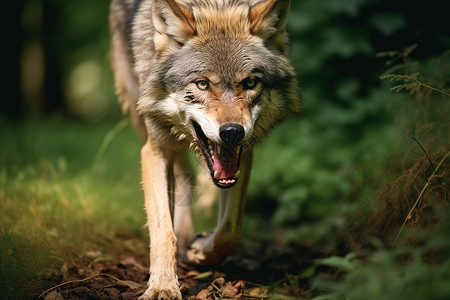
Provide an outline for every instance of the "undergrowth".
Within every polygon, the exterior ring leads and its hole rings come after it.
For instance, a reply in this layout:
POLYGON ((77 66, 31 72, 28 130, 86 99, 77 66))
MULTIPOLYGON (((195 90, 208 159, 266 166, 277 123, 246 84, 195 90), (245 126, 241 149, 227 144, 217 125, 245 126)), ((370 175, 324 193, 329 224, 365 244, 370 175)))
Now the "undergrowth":
POLYGON ((449 128, 449 105, 450 53, 446 53, 427 62, 415 62, 409 57, 416 46, 414 45, 401 51, 382 52, 381 57, 389 57, 389 69, 381 78, 397 82, 390 90, 398 93, 409 92, 402 95, 399 101, 404 101, 404 109, 399 112, 399 118, 406 114, 411 122, 405 126, 405 138, 400 141, 396 151, 404 156, 392 163, 391 173, 398 173, 398 177, 383 188, 372 198, 351 214, 343 227, 337 240, 344 242, 347 255, 330 257, 316 262, 316 276, 311 278, 312 290, 320 294, 315 300, 344 299, 448 299, 450 295, 450 257, 449 180, 450 161, 449 128))
POLYGON ((442 221, 439 227, 432 230, 422 230, 409 233, 410 240, 414 238, 414 246, 405 244, 389 249, 383 247, 379 241, 374 240, 372 245, 376 249, 372 251, 364 250, 358 252, 358 256, 353 252, 345 257, 335 257, 316 261, 318 265, 332 267, 334 274, 341 272, 346 274, 343 280, 337 281, 328 273, 319 273, 312 281, 312 288, 327 293, 313 299, 319 300, 346 299, 350 300, 365 299, 369 300, 376 299, 396 300, 401 299, 415 300, 430 299, 448 299, 450 295, 450 287, 448 283, 450 279, 450 241, 448 234, 450 227, 448 208, 435 213, 442 221))

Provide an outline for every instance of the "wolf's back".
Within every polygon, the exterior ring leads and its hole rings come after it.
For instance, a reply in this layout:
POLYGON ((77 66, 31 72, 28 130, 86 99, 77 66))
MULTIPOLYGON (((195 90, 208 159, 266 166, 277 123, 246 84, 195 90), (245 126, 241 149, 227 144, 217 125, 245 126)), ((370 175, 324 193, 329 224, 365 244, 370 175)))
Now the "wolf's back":
POLYGON ((137 79, 134 70, 134 61, 132 51, 132 26, 136 11, 143 0, 111 0, 109 19, 111 39, 111 57, 112 67, 114 72, 116 93, 123 112, 130 112, 131 117, 134 124, 144 138, 146 134, 144 122, 135 114, 138 98, 138 90, 137 79))

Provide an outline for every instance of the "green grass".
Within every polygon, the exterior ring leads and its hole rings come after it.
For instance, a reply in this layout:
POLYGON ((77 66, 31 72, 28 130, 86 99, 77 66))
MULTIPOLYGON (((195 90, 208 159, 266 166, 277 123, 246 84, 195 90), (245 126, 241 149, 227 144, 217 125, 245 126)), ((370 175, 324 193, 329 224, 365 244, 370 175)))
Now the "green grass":
POLYGON ((145 222, 143 207, 143 194, 140 187, 139 151, 141 142, 131 127, 127 126, 116 134, 101 156, 96 158, 105 137, 116 124, 112 121, 106 121, 100 124, 87 124, 56 117, 51 119, 20 122, 10 122, 0 119, 0 282, 2 289, 1 298, 26 299, 37 295, 45 289, 49 278, 61 272, 64 267, 81 257, 86 252, 100 250, 114 243, 115 237, 146 237, 146 230, 141 227, 145 222))

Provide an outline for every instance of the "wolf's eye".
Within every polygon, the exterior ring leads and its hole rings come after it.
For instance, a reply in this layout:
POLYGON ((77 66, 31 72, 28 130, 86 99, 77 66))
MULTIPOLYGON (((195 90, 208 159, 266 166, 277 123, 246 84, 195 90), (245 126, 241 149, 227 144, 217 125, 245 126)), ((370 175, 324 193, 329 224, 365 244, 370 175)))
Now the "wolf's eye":
POLYGON ((209 89, 209 84, 208 82, 204 80, 199 80, 201 81, 197 81, 196 84, 197 88, 201 90, 205 90, 204 91, 209 89))
POLYGON ((250 78, 248 78, 244 80, 242 84, 244 89, 247 90, 251 90, 255 88, 257 84, 257 80, 250 78))

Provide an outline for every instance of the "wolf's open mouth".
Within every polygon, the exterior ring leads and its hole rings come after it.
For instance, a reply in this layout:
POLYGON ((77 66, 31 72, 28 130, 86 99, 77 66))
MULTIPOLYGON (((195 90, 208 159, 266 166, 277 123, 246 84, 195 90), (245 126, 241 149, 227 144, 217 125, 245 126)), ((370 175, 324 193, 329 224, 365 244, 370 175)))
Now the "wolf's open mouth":
POLYGON ((239 168, 241 155, 243 150, 243 146, 231 146, 223 144, 217 144, 207 138, 198 123, 192 121, 197 137, 196 141, 204 157, 211 174, 211 177, 214 183, 220 188, 225 189, 233 187, 235 185, 240 174, 239 168))

